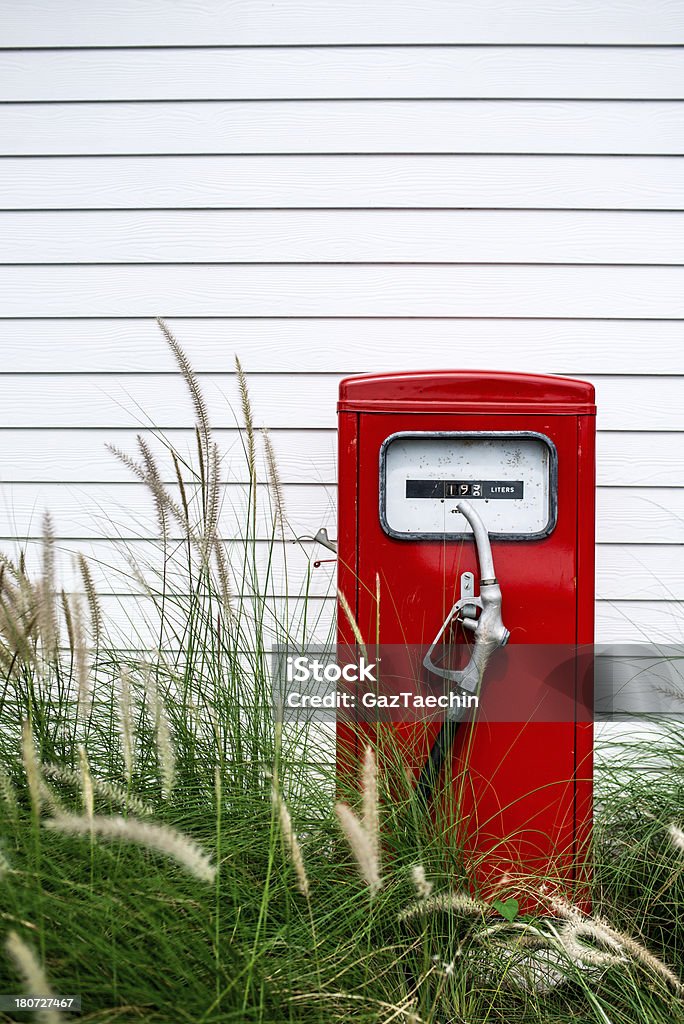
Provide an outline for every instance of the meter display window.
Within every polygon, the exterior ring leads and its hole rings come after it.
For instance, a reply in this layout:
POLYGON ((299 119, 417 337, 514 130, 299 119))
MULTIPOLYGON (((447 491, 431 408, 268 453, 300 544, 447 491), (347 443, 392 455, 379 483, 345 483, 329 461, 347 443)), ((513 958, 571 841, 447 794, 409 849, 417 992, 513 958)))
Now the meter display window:
POLYGON ((385 533, 399 539, 464 538, 471 534, 470 526, 456 507, 460 498, 472 502, 492 537, 513 540, 530 540, 545 537, 554 529, 556 517, 557 461, 555 446, 547 436, 532 432, 507 432, 477 433, 455 432, 407 432, 394 434, 382 443, 380 455, 380 520, 385 533))

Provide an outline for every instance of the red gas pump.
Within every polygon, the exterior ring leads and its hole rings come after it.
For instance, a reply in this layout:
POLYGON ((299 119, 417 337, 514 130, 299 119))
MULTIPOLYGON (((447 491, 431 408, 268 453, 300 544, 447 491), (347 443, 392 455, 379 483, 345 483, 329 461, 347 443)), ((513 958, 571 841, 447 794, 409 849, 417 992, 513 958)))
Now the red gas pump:
MULTIPOLYGON (((495 372, 440 371, 348 377, 341 382, 339 400, 339 454, 338 585, 363 636, 382 645, 424 645, 426 670, 461 692, 472 692, 486 680, 490 655, 508 642, 491 685, 510 700, 513 711, 464 723, 459 714, 442 716, 442 721, 393 723, 405 763, 415 777, 418 796, 429 802, 438 781, 468 775, 459 810, 465 848, 471 852, 476 884, 489 891, 516 875, 551 876, 571 884, 582 881, 591 826, 593 728, 580 648, 593 644, 594 578, 595 404, 592 384, 559 377, 495 372), (514 655, 538 649, 561 651, 565 671, 544 676, 514 655), (450 634, 452 642, 471 645, 462 670, 440 668, 439 645, 450 634), (514 710, 516 692, 543 703, 551 688, 561 714, 539 715, 514 710), (378 586, 383 608, 378 618, 378 586)), ((338 773, 353 774, 363 754, 363 731, 342 721, 338 725, 338 773)), ((338 608, 338 639, 343 645, 355 642, 345 610, 338 608)))

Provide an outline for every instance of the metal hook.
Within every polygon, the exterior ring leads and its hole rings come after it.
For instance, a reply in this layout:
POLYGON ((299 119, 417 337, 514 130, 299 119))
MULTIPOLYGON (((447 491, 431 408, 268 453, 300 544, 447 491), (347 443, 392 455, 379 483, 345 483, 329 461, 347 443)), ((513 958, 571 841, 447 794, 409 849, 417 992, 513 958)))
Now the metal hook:
POLYGON ((325 527, 321 527, 314 536, 304 535, 298 537, 292 542, 312 541, 320 544, 333 552, 337 552, 337 544, 329 538, 327 530, 325 527))

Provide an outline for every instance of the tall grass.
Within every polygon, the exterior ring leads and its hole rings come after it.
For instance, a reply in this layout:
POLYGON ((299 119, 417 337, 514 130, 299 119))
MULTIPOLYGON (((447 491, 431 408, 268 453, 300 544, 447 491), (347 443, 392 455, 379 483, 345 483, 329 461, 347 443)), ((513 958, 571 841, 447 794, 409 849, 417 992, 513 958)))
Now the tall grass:
POLYGON ((519 880, 494 904, 475 894, 465 860, 452 838, 457 805, 436 801, 436 821, 419 812, 398 752, 387 735, 366 751, 359 790, 337 786, 329 731, 306 723, 278 725, 273 721, 269 653, 273 642, 303 643, 311 634, 309 578, 304 581, 300 619, 290 618, 273 573, 283 547, 292 544, 273 451, 254 429, 246 376, 239 365, 247 480, 242 508, 222 509, 222 479, 229 468, 218 451, 199 383, 180 346, 162 324, 192 398, 197 420, 195 458, 179 451, 159 432, 154 445, 140 437, 136 452, 114 452, 149 489, 157 520, 156 561, 142 566, 132 552, 125 576, 141 595, 141 615, 130 623, 128 650, 108 622, 95 583, 98 567, 79 559, 80 595, 61 594, 55 575, 56 527, 46 520, 42 564, 34 577, 21 555, 0 565, 0 649, 2 726, 0 737, 0 991, 10 993, 48 986, 54 993, 82 995, 84 1020, 171 1022, 513 1022, 668 1022, 683 1020, 680 979, 684 974, 684 739, 676 728, 662 729, 657 754, 640 742, 608 752, 598 769, 599 807, 595 831, 594 912, 589 919, 538 879, 519 880), (555 902, 552 918, 520 916, 515 904, 528 888, 555 902))

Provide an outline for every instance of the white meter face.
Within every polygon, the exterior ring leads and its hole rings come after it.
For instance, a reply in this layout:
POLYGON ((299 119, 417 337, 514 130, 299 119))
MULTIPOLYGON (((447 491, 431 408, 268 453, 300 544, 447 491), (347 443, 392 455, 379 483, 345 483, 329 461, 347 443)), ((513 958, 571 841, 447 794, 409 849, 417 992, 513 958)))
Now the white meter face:
POLYGON ((465 518, 456 508, 459 498, 473 503, 491 536, 513 540, 538 539, 549 534, 555 526, 557 473, 555 445, 546 436, 532 432, 452 433, 409 432, 392 435, 382 444, 380 456, 380 516, 383 529, 391 536, 404 539, 457 538, 466 536, 472 532, 465 518))

